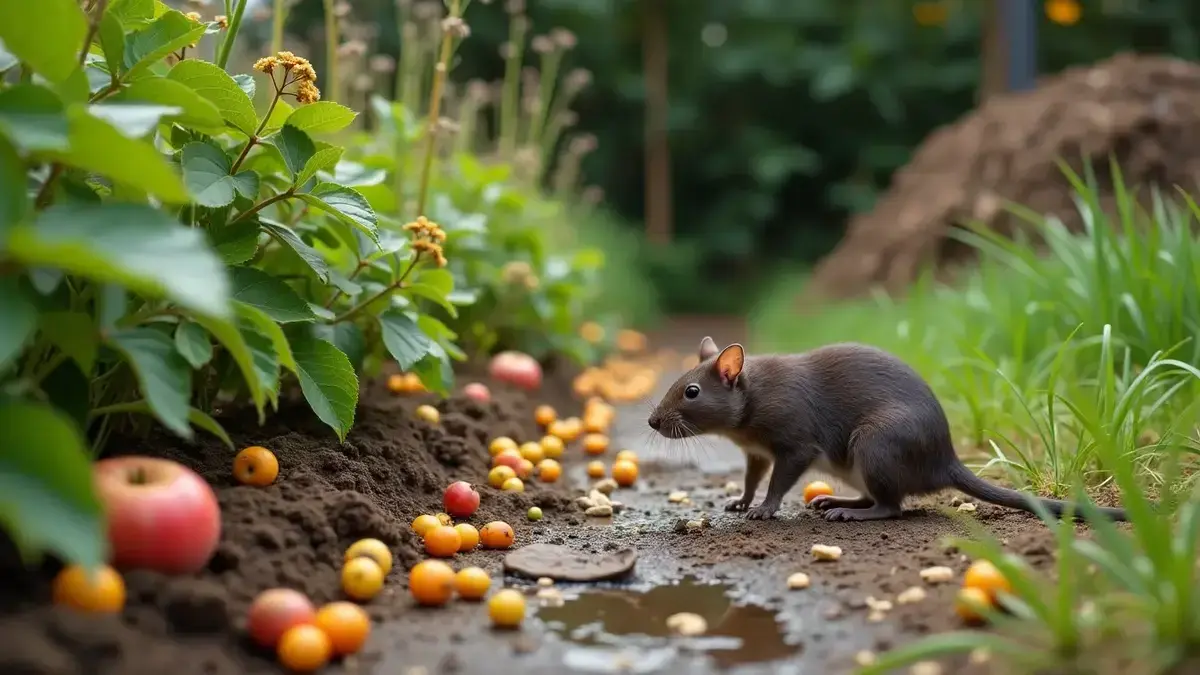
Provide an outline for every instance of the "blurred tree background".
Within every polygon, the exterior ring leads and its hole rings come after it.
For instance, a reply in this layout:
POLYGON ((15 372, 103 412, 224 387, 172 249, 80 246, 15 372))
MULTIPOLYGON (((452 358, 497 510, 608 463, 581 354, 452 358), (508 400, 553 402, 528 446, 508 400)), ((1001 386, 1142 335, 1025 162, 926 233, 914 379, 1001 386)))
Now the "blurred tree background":
MULTIPOLYGON (((530 0, 524 4, 531 38, 562 27, 575 35, 578 45, 567 54, 561 69, 587 69, 592 81, 576 100, 577 130, 593 133, 599 143, 583 162, 583 184, 601 187, 608 207, 631 228, 643 229, 646 81, 644 77, 643 42, 648 11, 665 11, 669 72, 668 134, 672 163, 673 239, 670 246, 642 247, 636 253, 651 272, 667 310, 678 312, 735 312, 756 296, 757 284, 781 268, 792 270, 815 261, 835 246, 851 213, 870 209, 891 175, 930 131, 968 113, 976 104, 983 67, 981 53, 983 19, 998 0, 530 0)), ((1200 4, 1194 0, 1039 0, 1038 68, 1043 75, 1129 50, 1172 54, 1193 60, 1199 57, 1200 4)), ((499 54, 511 31, 504 0, 473 0, 466 16, 473 37, 464 43, 451 76, 455 82, 499 80, 505 65, 499 54)), ((374 28, 370 50, 396 56, 402 45, 397 6, 440 0, 353 0, 352 14, 374 28)), ((299 0, 286 23, 289 37, 320 45, 324 0, 299 0)), ((260 37, 269 40, 269 22, 261 22, 260 37)))

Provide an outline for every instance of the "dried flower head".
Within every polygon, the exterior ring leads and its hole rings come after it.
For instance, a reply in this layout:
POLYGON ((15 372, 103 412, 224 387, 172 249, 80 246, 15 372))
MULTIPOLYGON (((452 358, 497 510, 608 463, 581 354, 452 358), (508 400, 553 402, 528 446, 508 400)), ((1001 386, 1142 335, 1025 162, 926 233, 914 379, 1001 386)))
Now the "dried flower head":
POLYGON ((382 73, 391 73, 395 71, 397 65, 394 57, 388 54, 376 54, 371 57, 369 61, 369 67, 373 72, 382 73))
POLYGON ((572 154, 581 155, 593 152, 598 146, 598 142, 595 136, 591 134, 582 134, 572 139, 568 147, 568 151, 572 154))
POLYGON ((228 19, 226 15, 217 15, 214 20, 217 23, 220 30, 226 30, 228 27, 228 19))
POLYGON ((320 100, 320 90, 309 80, 299 81, 295 91, 295 97, 297 102, 303 104, 315 103, 320 100))
POLYGON ((488 84, 482 80, 476 79, 471 79, 466 86, 466 97, 478 103, 486 103, 490 98, 491 89, 488 84))
POLYGON ((543 35, 539 35, 534 37, 531 42, 531 48, 535 53, 542 54, 547 54, 553 52, 555 48, 554 42, 547 36, 543 35))
POLYGON ((352 58, 359 57, 365 54, 367 50, 367 45, 360 40, 350 40, 338 46, 337 52, 340 57, 347 58, 352 58))
POLYGON ((470 34, 470 28, 461 18, 452 16, 443 19, 441 26, 444 33, 448 34, 457 39, 466 39, 470 34))
POLYGON ((344 1, 334 4, 334 15, 339 18, 343 18, 349 15, 352 9, 351 3, 344 1))
POLYGON ((525 11, 526 4, 524 0, 507 0, 505 7, 506 12, 512 15, 521 14, 525 11))
POLYGON ((253 65, 253 69, 269 75, 273 74, 274 70, 279 64, 278 59, 274 56, 266 56, 258 59, 253 65))
POLYGON ((517 53, 514 45, 510 42, 503 42, 499 48, 499 54, 501 58, 506 60, 515 58, 517 53))
POLYGON ((193 22, 200 23, 202 20, 201 13, 194 11, 189 12, 185 13, 185 17, 193 22))
POLYGON ((560 48, 564 50, 573 49, 577 44, 577 39, 574 33, 564 28, 559 27, 552 30, 549 36, 552 41, 560 48))
POLYGON ((447 263, 441 244, 446 240, 446 235, 439 225, 423 216, 419 216, 416 220, 403 225, 404 230, 410 233, 412 240, 412 247, 418 256, 427 253, 432 256, 439 267, 444 267, 447 263))
POLYGON ((592 78, 591 72, 582 68, 577 68, 570 71, 564 79, 564 87, 570 94, 575 94, 590 85, 592 78))

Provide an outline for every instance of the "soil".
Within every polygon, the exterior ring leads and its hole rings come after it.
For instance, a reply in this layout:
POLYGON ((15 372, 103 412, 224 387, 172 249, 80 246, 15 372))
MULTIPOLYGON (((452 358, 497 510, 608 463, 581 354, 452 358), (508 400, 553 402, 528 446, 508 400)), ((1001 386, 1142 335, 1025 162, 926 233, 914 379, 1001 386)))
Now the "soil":
POLYGON ((1200 65, 1169 57, 1121 54, 1087 67, 1075 67, 1045 78, 1033 91, 996 96, 959 120, 931 133, 915 151, 909 163, 895 173, 890 186, 871 211, 852 218, 842 243, 816 266, 807 298, 859 296, 878 286, 892 292, 903 290, 929 264, 949 274, 972 258, 972 248, 948 237, 952 229, 974 220, 1008 236, 1018 227, 1018 220, 1005 209, 1006 200, 1059 219, 1075 231, 1082 227, 1071 186, 1056 162, 1062 159, 1081 175, 1086 163, 1095 169, 1102 204, 1111 214, 1114 201, 1108 161, 1117 160, 1127 186, 1140 188, 1140 196, 1148 199, 1151 185, 1173 192, 1176 186, 1192 191, 1200 174, 1200 65))
MULTIPOLYGON (((235 485, 230 475, 231 451, 209 438, 187 445, 164 435, 120 448, 121 453, 154 453, 178 459, 212 482, 222 507, 224 529, 219 550, 203 573, 178 578, 145 572, 127 572, 128 605, 119 616, 85 616, 49 605, 53 562, 24 572, 9 549, 0 549, 0 671, 6 675, 201 673, 210 675, 281 672, 271 656, 246 641, 243 618, 251 598, 268 587, 287 586, 306 592, 316 604, 340 598, 338 572, 344 548, 361 537, 377 537, 391 546, 396 562, 382 594, 365 605, 376 624, 362 653, 330 666, 327 672, 430 673, 547 673, 612 671, 620 667, 637 672, 851 672, 860 649, 878 651, 929 633, 961 627, 951 607, 957 582, 934 586, 919 580, 920 568, 948 564, 960 578, 968 560, 943 541, 962 527, 937 507, 950 505, 951 494, 914 503, 902 520, 873 523, 829 523, 814 516, 793 493, 776 520, 761 522, 723 511, 726 481, 740 481, 743 461, 738 450, 717 441, 675 445, 649 435, 643 404, 622 408, 613 431, 613 449, 633 448, 642 456, 639 483, 614 494, 627 508, 611 518, 584 518, 572 501, 588 483, 582 469, 587 458, 578 447, 569 447, 564 481, 549 486, 531 481, 525 494, 501 493, 486 485, 487 441, 497 435, 536 439, 531 410, 546 401, 567 415, 574 410, 564 370, 537 400, 491 383, 495 401, 483 406, 459 396, 437 404, 443 414, 440 428, 414 420, 411 409, 433 397, 396 397, 374 382, 364 389, 357 425, 342 445, 301 406, 289 403, 262 428, 245 412, 221 417, 239 447, 260 444, 275 452, 283 469, 276 483, 264 489, 235 485), (483 498, 474 525, 502 518, 516 529, 516 546, 538 543, 561 545, 586 555, 614 554, 631 547, 638 553, 632 579, 597 585, 630 593, 673 584, 685 578, 727 585, 734 605, 755 605, 764 614, 740 629, 749 645, 776 621, 779 643, 740 660, 710 657, 705 649, 652 650, 631 658, 641 642, 627 636, 583 654, 574 635, 538 618, 533 581, 503 574, 503 551, 477 551, 457 557, 454 566, 479 565, 493 574, 493 584, 530 589, 531 617, 518 632, 490 629, 484 607, 460 600, 440 609, 417 609, 406 592, 407 568, 424 557, 409 524, 417 514, 441 511, 441 490, 460 478, 477 484, 483 498), (923 586, 929 597, 915 604, 897 604, 878 621, 871 620, 868 597, 890 601, 910 586, 923 586), (844 554, 837 562, 813 562, 809 549, 816 543, 841 546, 844 554), (803 591, 788 591, 783 580, 797 570, 810 574, 814 585, 803 591), (543 522, 527 522, 524 512, 534 503, 546 510, 543 522), (688 503, 670 503, 668 492, 687 489, 688 503), (680 521, 707 520, 699 530, 679 526, 680 521)), ((1034 517, 981 504, 973 516, 1039 568, 1052 563, 1052 537, 1034 517)), ((586 596, 597 584, 558 584, 564 594, 586 596)), ((690 329, 671 345, 692 351, 700 333, 690 329)), ((629 603, 640 616, 682 611, 629 603)), ((734 340, 741 326, 725 325, 712 333, 720 340, 734 340)), ((982 672, 958 658, 947 672, 982 672)), ((615 621, 600 614, 586 621, 615 621)))

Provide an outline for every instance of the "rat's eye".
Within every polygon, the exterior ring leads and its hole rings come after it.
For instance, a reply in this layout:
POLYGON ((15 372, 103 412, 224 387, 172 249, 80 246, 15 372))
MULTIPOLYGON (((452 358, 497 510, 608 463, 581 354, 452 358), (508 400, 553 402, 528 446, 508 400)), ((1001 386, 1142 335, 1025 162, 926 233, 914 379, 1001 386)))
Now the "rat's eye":
POLYGON ((694 399, 698 397, 701 390, 699 385, 693 383, 686 386, 684 392, 684 396, 688 399, 694 399))

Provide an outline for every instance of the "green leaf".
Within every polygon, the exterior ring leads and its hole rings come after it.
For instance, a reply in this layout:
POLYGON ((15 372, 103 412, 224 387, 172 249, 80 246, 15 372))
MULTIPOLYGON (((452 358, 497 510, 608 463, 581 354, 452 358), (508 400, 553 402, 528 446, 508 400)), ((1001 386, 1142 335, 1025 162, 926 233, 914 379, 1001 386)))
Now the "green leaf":
POLYGON ((362 330, 357 324, 348 321, 334 324, 318 324, 313 327, 318 337, 331 343, 344 353, 356 371, 361 367, 366 355, 366 339, 362 330))
POLYGON ((30 201, 26 185, 28 178, 25 168, 15 149, 4 136, 0 136, 0 242, 3 242, 10 230, 24 220, 29 212, 30 201))
POLYGON ((162 332, 149 328, 133 328, 109 332, 108 341, 121 352, 136 374, 141 392, 155 416, 163 425, 181 437, 190 440, 194 434, 188 421, 191 393, 191 371, 188 364, 176 349, 173 341, 162 332))
POLYGON ((184 127, 207 131, 220 130, 224 125, 221 112, 215 104, 202 96, 185 84, 163 77, 146 77, 138 80, 110 99, 116 101, 140 101, 178 108, 181 112, 172 116, 174 121, 184 127))
POLYGON ((68 109, 70 132, 70 147, 68 151, 48 153, 55 159, 67 165, 101 174, 115 182, 150 193, 167 203, 180 204, 191 200, 177 171, 151 143, 128 138, 108 123, 87 113, 84 107, 68 109))
POLYGON ((209 248, 201 231, 182 226, 166 212, 144 205, 113 203, 94 205, 66 203, 51 207, 42 213, 34 226, 25 225, 14 229, 9 240, 10 255, 26 264, 56 267, 73 274, 122 285, 151 297, 166 296, 186 307, 217 316, 227 316, 229 288, 224 266, 209 248))
POLYGON ((157 16, 154 0, 111 0, 106 15, 119 19, 121 23, 128 31, 147 24, 157 16))
POLYGON ((222 226, 214 227, 208 230, 208 239, 222 261, 228 265, 237 265, 252 259, 257 251, 260 232, 258 224, 252 221, 248 220, 222 226))
POLYGON ((197 42, 204 33, 206 28, 204 24, 193 21, 177 10, 172 10, 159 17, 142 30, 131 33, 126 36, 123 62, 121 71, 123 79, 130 79, 138 73, 156 63, 172 53, 197 42))
MULTIPOLYGON (((277 101, 260 133, 260 137, 276 134, 282 127, 295 109, 282 99, 277 101)), ((249 81, 253 85, 253 78, 249 81)), ((250 94, 252 98, 254 94, 250 94)))
POLYGON ((239 74, 231 76, 237 86, 242 91, 253 101, 256 94, 256 83, 252 75, 246 74, 239 74))
POLYGON ((26 152, 49 150, 66 150, 69 146, 69 128, 64 106, 60 98, 51 90, 41 86, 30 84, 17 84, 0 92, 0 131, 4 131, 17 148, 26 152))
POLYGON ((236 197, 235 178, 230 173, 232 163, 228 156, 220 149, 204 142, 193 142, 184 146, 181 151, 181 163, 184 181, 196 202, 204 207, 217 208, 231 204, 236 197))
POLYGON ((259 413, 260 422, 265 420, 264 408, 267 395, 262 382, 259 378, 251 348, 247 343, 245 337, 232 320, 219 319, 202 315, 197 315, 192 318, 218 340, 232 358, 238 367, 259 413))
POLYGON ((378 318, 384 343, 389 353, 397 362, 402 370, 408 370, 429 353, 435 343, 421 330, 410 316, 397 309, 392 309, 382 313, 378 318))
POLYGON ((433 343, 430 352, 413 366, 411 370, 419 376, 422 382, 427 388, 436 393, 447 394, 453 383, 454 375, 449 357, 439 344, 433 343))
POLYGON ((358 379, 347 357, 331 343, 314 337, 306 331, 297 331, 290 341, 297 364, 297 374, 303 394, 318 417, 335 431, 342 442, 353 425, 358 397, 358 379))
POLYGON ((295 181, 295 185, 303 185, 315 176, 318 171, 331 171, 337 164, 345 149, 338 147, 328 147, 320 150, 310 157, 295 181))
POLYGON ((201 368, 211 361, 213 354, 213 349, 208 333, 198 324, 188 321, 181 321, 175 332, 175 346, 180 355, 195 369, 201 368))
POLYGON ((0 38, 6 49, 50 81, 60 82, 68 78, 77 68, 88 30, 87 19, 77 0, 39 0, 28 2, 16 0, 0 1, 0 38))
POLYGON ((296 362, 285 333, 276 321, 262 311, 250 305, 235 302, 235 309, 243 320, 253 326, 257 331, 270 339, 280 364, 294 373, 296 370, 296 362))
POLYGON ((284 281, 258 269, 250 267, 233 267, 229 269, 231 285, 231 298, 260 310, 277 322, 284 323, 300 321, 310 321, 315 318, 307 303, 284 281))
POLYGON ((315 186, 311 192, 296 195, 312 206, 331 214, 348 225, 358 228, 374 240, 377 236, 376 228, 377 216, 365 197, 352 188, 326 182, 315 186))
POLYGON ((196 59, 186 59, 176 64, 167 75, 169 79, 185 85, 216 106, 227 123, 247 135, 253 135, 259 122, 251 99, 225 71, 213 64, 196 59))
POLYGON ((331 276, 330 268, 320 253, 313 248, 304 243, 302 239, 291 229, 284 224, 262 218, 260 222, 263 228, 294 251, 313 271, 323 283, 329 283, 331 276))
POLYGON ((450 302, 449 298, 454 289, 454 279, 452 273, 442 268, 425 268, 418 275, 412 284, 404 288, 409 293, 433 301, 446 310, 451 317, 457 317, 458 313, 457 307, 450 302))
POLYGON ((357 116, 356 112, 345 106, 332 101, 320 101, 299 107, 286 118, 287 123, 309 134, 319 134, 336 132, 342 130, 353 122, 357 116))
POLYGON ((220 439, 230 450, 235 450, 235 445, 227 433, 219 423, 206 413, 195 408, 189 410, 188 420, 194 426, 199 427, 220 439))
MULTIPOLYGON (((274 138, 273 143, 279 151, 290 174, 295 179, 304 169, 309 160, 316 152, 315 144, 309 136, 302 131, 289 124, 285 124, 274 138)), ((293 185, 298 182, 294 179, 293 185)))
POLYGON ((102 17, 98 31, 101 47, 105 56, 105 60, 110 73, 118 73, 124 59, 125 39, 125 27, 110 8, 102 17))
MULTIPOLYGON (((13 539, 25 555, 44 550, 52 551, 67 561, 91 568, 102 565, 108 557, 108 546, 101 504, 95 494, 92 466, 83 435, 67 416, 52 407, 28 401, 9 400, 0 404, 0 519, 5 522, 13 539)), ((25 3, 2 3, 6 6, 25 3)))
POLYGON ((50 342, 76 362, 84 373, 91 373, 100 347, 100 338, 93 318, 88 314, 81 312, 63 312, 45 312, 40 318, 40 328, 43 334, 50 342))
POLYGON ((256 375, 274 408, 278 410, 278 394, 280 383, 280 364, 273 341, 267 336, 259 332, 251 322, 239 321, 239 328, 250 351, 256 375))
POLYGON ((182 112, 180 108, 155 104, 123 103, 118 102, 93 105, 88 106, 88 111, 92 116, 106 121, 129 138, 141 138, 154 131, 162 120, 182 112))
POLYGON ((20 355, 28 341, 36 331, 38 322, 37 308, 24 294, 19 287, 15 277, 0 277, 0 317, 4 317, 0 322, 0 370, 20 355))

